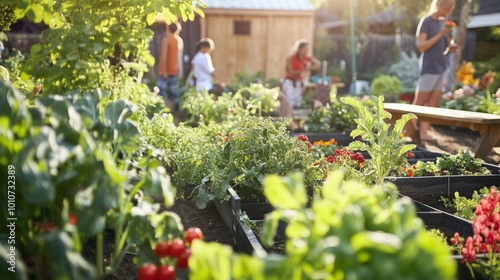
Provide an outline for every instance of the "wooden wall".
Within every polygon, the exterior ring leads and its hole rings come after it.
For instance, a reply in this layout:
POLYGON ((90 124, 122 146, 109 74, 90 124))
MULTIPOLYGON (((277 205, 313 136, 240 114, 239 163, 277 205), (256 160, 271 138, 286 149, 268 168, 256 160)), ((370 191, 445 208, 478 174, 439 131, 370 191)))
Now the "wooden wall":
POLYGON ((311 42, 311 52, 314 35, 314 17, 313 12, 283 12, 243 11, 205 10, 206 17, 201 22, 202 37, 208 37, 213 39, 215 43, 215 49, 211 54, 216 73, 216 81, 229 82, 236 72, 243 71, 250 73, 264 72, 267 78, 281 78, 284 74, 285 60, 296 40, 304 38, 311 42), (234 35, 234 20, 250 21, 250 35, 234 35))

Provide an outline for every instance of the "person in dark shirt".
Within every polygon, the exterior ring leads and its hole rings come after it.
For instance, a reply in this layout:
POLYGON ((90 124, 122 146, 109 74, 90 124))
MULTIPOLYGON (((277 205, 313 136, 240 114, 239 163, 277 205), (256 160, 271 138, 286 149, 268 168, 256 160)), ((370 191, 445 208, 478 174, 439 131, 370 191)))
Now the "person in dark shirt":
MULTIPOLYGON (((422 18, 419 23, 416 34, 417 40, 417 47, 421 53, 419 66, 420 68, 420 75, 413 104, 420 105, 425 105, 433 107, 437 107, 441 98, 447 65, 446 55, 456 50, 457 46, 452 39, 450 35, 452 28, 445 25, 445 21, 455 7, 455 0, 434 0, 431 5, 430 13, 422 18)), ((419 133, 420 141, 436 141, 432 138, 428 134, 429 122, 420 122, 419 133)), ((418 123, 415 120, 414 125, 418 123)))

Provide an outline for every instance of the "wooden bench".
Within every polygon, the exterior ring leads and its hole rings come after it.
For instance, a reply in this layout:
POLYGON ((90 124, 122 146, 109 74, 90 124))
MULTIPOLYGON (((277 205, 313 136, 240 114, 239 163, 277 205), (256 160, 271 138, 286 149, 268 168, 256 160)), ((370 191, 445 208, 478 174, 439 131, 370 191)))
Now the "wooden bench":
MULTIPOLYGON (((408 104, 394 103, 384 103, 384 110, 392 114, 391 124, 396 122, 403 114, 412 113, 416 115, 419 121, 425 121, 434 124, 445 125, 459 127, 464 127, 480 133, 480 138, 475 146, 473 150, 475 157, 480 158, 484 160, 491 151, 493 147, 500 146, 500 115, 465 111, 408 104)), ((417 131, 409 121, 405 127, 406 131, 405 135, 415 139, 417 131)))

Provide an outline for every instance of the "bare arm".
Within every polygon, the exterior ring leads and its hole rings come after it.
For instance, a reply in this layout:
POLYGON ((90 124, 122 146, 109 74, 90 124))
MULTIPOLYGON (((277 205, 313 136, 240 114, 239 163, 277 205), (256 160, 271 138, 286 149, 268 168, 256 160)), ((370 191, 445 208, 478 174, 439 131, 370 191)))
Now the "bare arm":
POLYGON ((321 64, 321 62, 315 58, 316 57, 311 56, 311 64, 308 68, 308 70, 318 70, 320 68, 321 64))
POLYGON ((444 27, 441 31, 434 36, 430 38, 427 38, 429 34, 423 32, 418 34, 417 41, 417 47, 420 52, 424 52, 430 48, 434 45, 444 36, 450 33, 451 29, 444 27))

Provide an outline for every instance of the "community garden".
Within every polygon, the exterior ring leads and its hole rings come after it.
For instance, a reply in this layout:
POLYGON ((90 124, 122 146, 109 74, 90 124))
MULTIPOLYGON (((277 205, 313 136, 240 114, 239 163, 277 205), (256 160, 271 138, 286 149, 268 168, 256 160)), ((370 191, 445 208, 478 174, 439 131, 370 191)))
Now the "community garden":
MULTIPOLYGON (((240 72, 231 84, 221 85, 210 92, 198 92, 190 88, 183 88, 180 111, 176 118, 143 79, 154 62, 147 49, 148 38, 153 34, 147 27, 158 13, 164 13, 167 20, 174 20, 176 15, 187 21, 204 12, 193 1, 129 0, 111 1, 68 1, 54 5, 45 1, 8 1, 16 17, 26 17, 35 22, 45 22, 50 28, 44 32, 41 43, 32 46, 29 55, 14 55, 1 62, 4 69, 0 78, 0 165, 1 173, 0 218, 7 225, 0 229, 0 279, 214 279, 500 279, 500 166, 476 159, 467 148, 452 154, 431 152, 406 140, 404 126, 416 116, 407 113, 392 125, 387 121, 393 117, 384 110, 384 93, 365 98, 331 94, 331 101, 298 124, 280 115, 280 90, 276 81, 240 72)), ((500 98, 491 90, 483 89, 484 95, 470 95, 462 80, 463 96, 455 92, 445 106, 452 107, 463 103, 460 98, 483 98, 478 110, 499 114, 500 98)), ((490 72, 490 87, 499 79, 490 72)))

